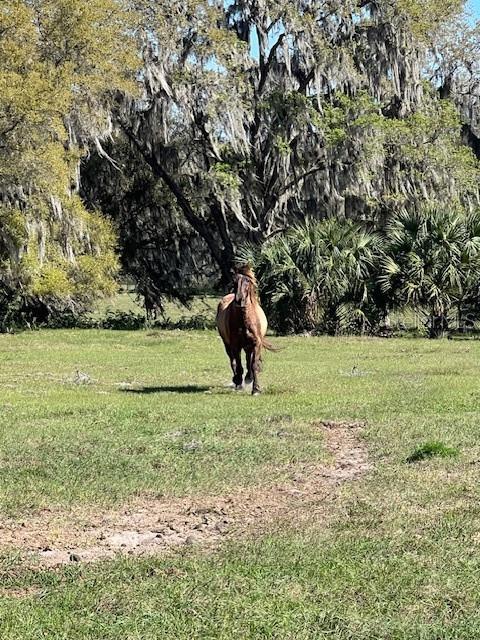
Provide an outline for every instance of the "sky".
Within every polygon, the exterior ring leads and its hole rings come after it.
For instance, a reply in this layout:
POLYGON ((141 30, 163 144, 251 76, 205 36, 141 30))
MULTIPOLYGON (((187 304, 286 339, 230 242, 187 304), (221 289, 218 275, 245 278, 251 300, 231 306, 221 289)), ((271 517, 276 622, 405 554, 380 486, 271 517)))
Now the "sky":
MULTIPOLYGON (((467 9, 471 12, 472 16, 476 20, 480 20, 480 0, 467 0, 466 5, 467 9)), ((251 54, 254 58, 258 60, 258 41, 254 31, 252 35, 251 48, 251 54)), ((226 5, 228 0, 225 0, 226 5)))
POLYGON ((480 0, 468 0, 467 4, 474 15, 476 19, 480 19, 480 0))

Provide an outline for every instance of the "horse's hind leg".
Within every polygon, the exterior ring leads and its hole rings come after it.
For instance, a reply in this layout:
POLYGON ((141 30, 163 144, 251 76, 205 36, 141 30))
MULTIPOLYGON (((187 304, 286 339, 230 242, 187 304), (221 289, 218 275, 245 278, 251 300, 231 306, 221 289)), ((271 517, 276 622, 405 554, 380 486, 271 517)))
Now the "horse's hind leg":
POLYGON ((246 355, 247 373, 245 379, 245 384, 251 384, 253 379, 252 363, 253 361, 253 350, 251 349, 246 349, 246 355))
POLYGON ((253 379, 252 391, 252 395, 258 395, 261 391, 259 383, 258 374, 260 369, 261 357, 261 345, 255 345, 252 354, 252 363, 251 367, 253 379))

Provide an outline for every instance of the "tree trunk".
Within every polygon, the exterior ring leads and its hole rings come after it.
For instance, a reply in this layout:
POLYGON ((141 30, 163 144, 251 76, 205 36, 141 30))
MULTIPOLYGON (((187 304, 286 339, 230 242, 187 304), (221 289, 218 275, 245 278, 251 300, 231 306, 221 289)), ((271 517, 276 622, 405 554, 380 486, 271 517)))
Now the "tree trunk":
POLYGON ((443 337, 446 330, 448 330, 448 321, 446 315, 443 313, 438 315, 432 310, 430 318, 429 337, 431 339, 435 339, 443 337))
POLYGON ((221 274, 221 285, 226 288, 231 281, 234 264, 235 252, 223 213, 218 203, 214 203, 211 208, 212 217, 222 241, 221 244, 212 229, 204 218, 197 214, 192 205, 175 180, 160 163, 155 155, 145 150, 141 143, 128 127, 123 127, 124 132, 141 154, 146 162, 150 167, 155 177, 163 181, 174 197, 179 207, 182 211, 187 221, 206 243, 213 259, 219 267, 221 274))

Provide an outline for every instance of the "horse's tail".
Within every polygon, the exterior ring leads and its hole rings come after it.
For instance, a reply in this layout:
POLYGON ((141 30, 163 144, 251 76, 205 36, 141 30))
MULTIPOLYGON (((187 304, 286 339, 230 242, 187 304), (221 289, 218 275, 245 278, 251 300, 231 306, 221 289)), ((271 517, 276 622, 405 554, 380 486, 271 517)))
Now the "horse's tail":
POLYGON ((278 352, 282 350, 278 347, 276 347, 269 342, 264 336, 262 339, 262 347, 269 351, 276 352, 278 352))

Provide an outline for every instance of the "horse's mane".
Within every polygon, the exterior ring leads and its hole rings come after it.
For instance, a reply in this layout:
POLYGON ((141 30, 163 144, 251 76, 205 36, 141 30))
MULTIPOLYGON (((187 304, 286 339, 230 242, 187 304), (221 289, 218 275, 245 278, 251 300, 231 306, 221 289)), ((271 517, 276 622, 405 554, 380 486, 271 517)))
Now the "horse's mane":
POLYGON ((243 265, 237 266, 236 270, 236 274, 245 276, 249 278, 256 289, 257 287, 257 281, 254 273, 250 265, 249 264, 245 264, 243 265))

